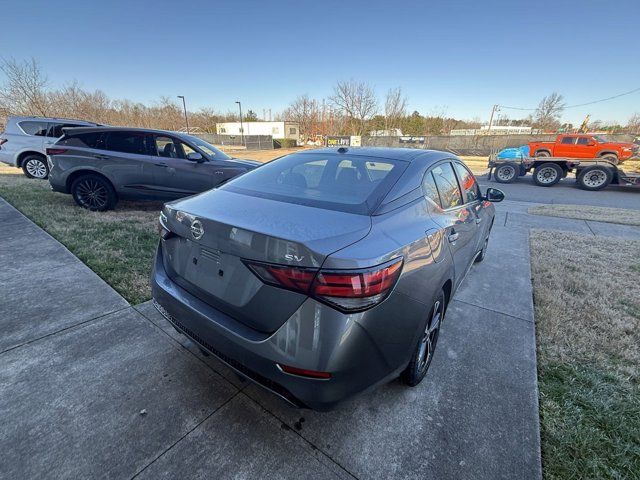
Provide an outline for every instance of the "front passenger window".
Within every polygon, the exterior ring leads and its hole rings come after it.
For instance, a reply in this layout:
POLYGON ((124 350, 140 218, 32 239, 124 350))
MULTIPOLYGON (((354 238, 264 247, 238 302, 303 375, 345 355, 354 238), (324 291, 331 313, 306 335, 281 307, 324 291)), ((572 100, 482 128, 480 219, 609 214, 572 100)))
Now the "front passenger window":
POLYGON ((480 199, 480 191, 475 178, 467 168, 458 162, 453 162, 459 181, 460 185, 463 190, 466 199, 465 203, 470 203, 480 199))
POLYGON ((196 152, 196 150, 184 143, 171 137, 157 135, 155 138, 155 146, 157 156, 168 158, 172 158, 187 159, 188 154, 196 152))

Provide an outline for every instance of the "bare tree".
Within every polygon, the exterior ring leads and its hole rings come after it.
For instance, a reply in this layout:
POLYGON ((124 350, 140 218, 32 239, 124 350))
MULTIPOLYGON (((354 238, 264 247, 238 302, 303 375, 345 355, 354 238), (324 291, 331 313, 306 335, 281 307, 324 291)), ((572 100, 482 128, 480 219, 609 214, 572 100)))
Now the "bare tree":
POLYGON ((317 101, 305 94, 297 97, 282 114, 285 120, 297 122, 299 124, 300 134, 305 138, 310 138, 317 133, 318 124, 320 119, 320 112, 317 101))
POLYGON ((339 81, 334 88, 334 93, 329 99, 337 109, 342 112, 351 119, 352 129, 352 133, 360 135, 365 131, 366 123, 369 120, 376 114, 378 106, 376 96, 373 88, 366 83, 351 80, 349 81, 339 81))
POLYGON ((554 91, 552 94, 543 98, 539 104, 534 114, 535 126, 544 130, 553 130, 557 129, 561 115, 564 111, 565 105, 563 102, 563 96, 554 91))
POLYGON ((402 93, 401 86, 394 89, 389 89, 386 96, 385 103, 385 130, 395 129, 400 127, 400 122, 402 118, 406 116, 407 98, 402 93))
POLYGON ((629 133, 638 135, 639 133, 640 135, 640 115, 639 113, 635 113, 635 114, 631 116, 628 122, 626 127, 629 133))
POLYGON ((47 77, 43 74, 37 61, 32 59, 19 62, 14 59, 1 59, 0 64, 0 70, 6 78, 6 83, 0 87, 0 107, 14 113, 46 116, 49 110, 45 89, 48 82, 47 77))

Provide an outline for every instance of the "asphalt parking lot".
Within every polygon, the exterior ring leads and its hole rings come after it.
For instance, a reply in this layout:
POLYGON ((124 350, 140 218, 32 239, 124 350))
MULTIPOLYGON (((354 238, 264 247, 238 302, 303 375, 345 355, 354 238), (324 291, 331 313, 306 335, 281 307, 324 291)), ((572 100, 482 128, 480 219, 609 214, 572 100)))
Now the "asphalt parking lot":
POLYGON ((487 181, 487 174, 478 175, 478 180, 483 189, 489 186, 503 190, 507 199, 515 201, 545 203, 574 204, 635 209, 640 209, 640 188, 633 188, 617 186, 610 186, 600 191, 592 192, 579 189, 575 184, 575 177, 571 175, 564 179, 554 186, 550 187, 539 187, 534 184, 532 176, 529 174, 516 180, 514 183, 508 184, 499 183, 492 179, 487 181))

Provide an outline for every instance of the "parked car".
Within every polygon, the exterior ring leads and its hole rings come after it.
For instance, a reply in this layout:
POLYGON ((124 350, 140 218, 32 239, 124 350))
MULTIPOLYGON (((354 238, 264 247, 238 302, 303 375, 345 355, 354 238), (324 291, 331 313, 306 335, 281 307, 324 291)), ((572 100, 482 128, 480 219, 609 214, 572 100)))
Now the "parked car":
POLYGON ((505 198, 501 191, 491 188, 483 196, 474 176, 458 158, 444 152, 409 149, 372 148, 348 149, 343 147, 312 150, 281 157, 216 189, 165 205, 160 216, 159 230, 161 235, 152 275, 152 290, 155 307, 180 331, 197 343, 204 352, 214 354, 240 373, 294 404, 324 411, 349 396, 399 376, 410 386, 418 385, 428 370, 449 302, 473 262, 483 260, 494 220, 494 202, 505 198))
POLYGON ((170 200, 202 192, 212 188, 236 176, 255 168, 261 163, 253 161, 234 159, 197 137, 166 131, 112 127, 70 128, 55 145, 47 149, 50 170, 49 181, 53 190, 72 195, 77 204, 90 210, 103 211, 113 208, 119 199, 149 199, 170 200))
POLYGON ((638 155, 638 146, 632 143, 620 142, 609 142, 604 136, 593 134, 562 134, 557 136, 555 142, 529 142, 529 146, 532 156, 537 157, 589 158, 602 158, 616 164, 638 155))
POLYGON ((0 162, 23 169, 25 175, 30 178, 46 179, 49 172, 45 154, 46 148, 54 144, 63 134, 63 129, 84 126, 95 126, 95 123, 71 119, 36 117, 10 116, 7 120, 5 131, 0 134, 0 162))

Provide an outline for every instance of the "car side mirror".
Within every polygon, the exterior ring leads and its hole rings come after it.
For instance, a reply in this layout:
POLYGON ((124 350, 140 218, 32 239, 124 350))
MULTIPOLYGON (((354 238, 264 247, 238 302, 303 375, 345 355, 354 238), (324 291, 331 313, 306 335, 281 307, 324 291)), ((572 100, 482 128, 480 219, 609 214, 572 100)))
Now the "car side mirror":
POLYGON ((195 161, 198 163, 202 163, 205 161, 203 157, 200 153, 196 152, 192 152, 187 154, 187 159, 191 161, 195 161))
POLYGON ((503 201, 505 197, 504 192, 498 189, 489 187, 486 192, 485 199, 485 200, 496 203, 499 202, 503 201))

